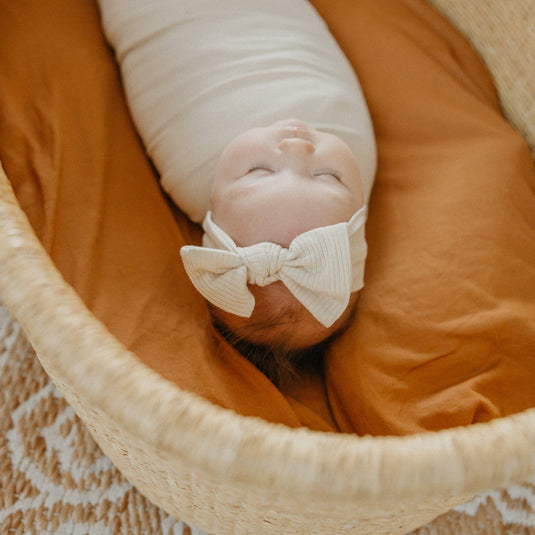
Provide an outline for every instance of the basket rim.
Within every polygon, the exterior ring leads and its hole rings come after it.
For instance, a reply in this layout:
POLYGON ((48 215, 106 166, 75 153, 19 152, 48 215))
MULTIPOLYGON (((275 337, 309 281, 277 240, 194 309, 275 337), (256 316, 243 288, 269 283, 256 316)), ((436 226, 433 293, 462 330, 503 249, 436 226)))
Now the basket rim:
POLYGON ((72 288, 63 279, 40 243, 18 203, 7 177, 0 165, 0 296, 27 335, 45 368, 51 367, 73 388, 78 398, 95 410, 102 411, 144 445, 172 463, 179 462, 223 482, 227 480, 250 487, 261 487, 278 493, 335 502, 375 502, 410 501, 457 496, 472 496, 485 490, 527 480, 535 471, 535 409, 482 424, 399 437, 372 437, 313 431, 303 428, 293 429, 252 417, 242 416, 214 404, 167 381, 144 365, 113 336, 91 313, 72 288))

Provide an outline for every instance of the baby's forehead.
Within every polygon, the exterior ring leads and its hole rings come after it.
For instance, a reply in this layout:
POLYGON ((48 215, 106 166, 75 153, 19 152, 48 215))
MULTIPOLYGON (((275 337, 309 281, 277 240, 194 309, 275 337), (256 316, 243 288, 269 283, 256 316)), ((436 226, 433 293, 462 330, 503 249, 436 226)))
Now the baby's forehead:
POLYGON ((233 196, 233 188, 228 188, 212 198, 212 214, 214 222, 222 228, 239 246, 243 247, 262 242, 272 242, 288 248, 295 237, 309 230, 348 221, 360 206, 349 192, 343 190, 330 197, 324 194, 322 190, 303 190, 294 184, 284 185, 276 182, 270 187, 261 187, 265 185, 260 183, 258 188, 235 188, 237 194, 233 196))

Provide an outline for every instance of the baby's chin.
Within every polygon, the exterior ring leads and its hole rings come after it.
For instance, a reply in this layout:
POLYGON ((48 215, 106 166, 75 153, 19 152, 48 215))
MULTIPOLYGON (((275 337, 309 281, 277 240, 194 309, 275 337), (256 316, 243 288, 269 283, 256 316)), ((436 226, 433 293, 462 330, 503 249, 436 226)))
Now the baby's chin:
POLYGON ((297 351, 315 346, 334 336, 346 328, 353 314, 358 297, 359 292, 352 293, 348 305, 343 313, 334 324, 327 328, 314 318, 308 310, 294 298, 281 282, 277 282, 265 287, 250 285, 249 289, 255 297, 255 308, 250 318, 241 317, 212 306, 212 315, 215 321, 238 337, 258 346, 277 347, 283 346, 287 351, 297 351))

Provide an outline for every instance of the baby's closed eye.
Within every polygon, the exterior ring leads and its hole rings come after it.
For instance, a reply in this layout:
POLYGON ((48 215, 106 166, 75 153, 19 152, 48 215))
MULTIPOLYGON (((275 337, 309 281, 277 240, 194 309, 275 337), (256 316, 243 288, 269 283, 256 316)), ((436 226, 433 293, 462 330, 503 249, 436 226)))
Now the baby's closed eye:
POLYGON ((314 176, 319 177, 325 176, 328 177, 332 177, 336 179, 337 181, 341 181, 341 175, 338 171, 331 169, 327 169, 325 170, 321 170, 314 173, 314 176))
POLYGON ((257 171, 273 172, 273 169, 269 168, 271 167, 265 163, 259 162, 255 164, 247 171, 246 175, 250 174, 257 171))
MULTIPOLYGON (((253 174, 263 176, 275 172, 273 168, 267 164, 262 162, 258 162, 251 166, 245 174, 247 176, 253 174)), ((311 176, 321 178, 325 177, 326 178, 331 179, 333 178, 340 182, 342 181, 341 174, 337 170, 333 169, 320 169, 318 170, 312 171, 311 176)))

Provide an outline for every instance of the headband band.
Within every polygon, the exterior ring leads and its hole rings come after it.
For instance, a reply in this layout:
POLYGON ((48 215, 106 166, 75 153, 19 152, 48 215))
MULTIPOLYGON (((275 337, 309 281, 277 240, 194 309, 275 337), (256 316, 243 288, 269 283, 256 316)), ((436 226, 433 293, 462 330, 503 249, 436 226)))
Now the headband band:
POLYGON ((329 327, 341 316, 348 305, 351 293, 363 288, 364 266, 367 250, 364 232, 366 217, 366 207, 362 206, 347 222, 316 228, 298 235, 287 248, 268 241, 239 248, 229 236, 214 222, 209 211, 203 222, 203 247, 183 246, 180 251, 187 274, 196 288, 209 302, 226 311, 244 317, 251 317, 255 304, 254 297, 247 287, 247 283, 265 286, 277 281, 282 281, 288 289, 323 326, 329 327))

